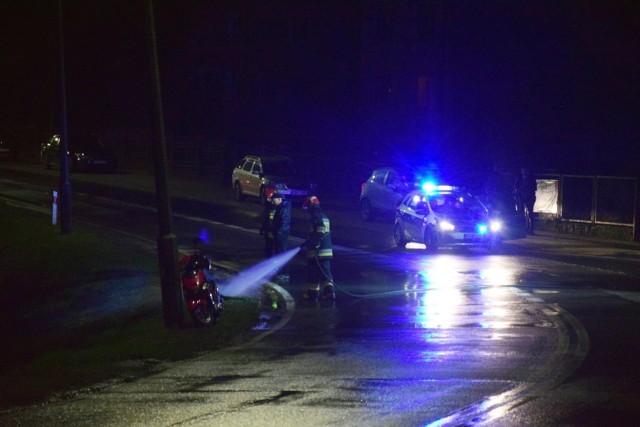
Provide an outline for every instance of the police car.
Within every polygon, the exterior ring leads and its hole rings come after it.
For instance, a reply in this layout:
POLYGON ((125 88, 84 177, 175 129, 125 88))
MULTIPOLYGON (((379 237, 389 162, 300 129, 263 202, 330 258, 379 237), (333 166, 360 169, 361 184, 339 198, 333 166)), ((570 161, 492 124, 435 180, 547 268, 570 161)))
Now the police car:
POLYGON ((394 239, 398 247, 405 248, 409 242, 423 243, 428 251, 436 251, 439 246, 460 245, 482 245, 496 249, 502 240, 501 230, 502 226, 501 221, 490 218, 487 208, 472 195, 460 188, 449 186, 433 186, 427 185, 422 189, 412 191, 405 196, 396 211, 394 230, 394 239))

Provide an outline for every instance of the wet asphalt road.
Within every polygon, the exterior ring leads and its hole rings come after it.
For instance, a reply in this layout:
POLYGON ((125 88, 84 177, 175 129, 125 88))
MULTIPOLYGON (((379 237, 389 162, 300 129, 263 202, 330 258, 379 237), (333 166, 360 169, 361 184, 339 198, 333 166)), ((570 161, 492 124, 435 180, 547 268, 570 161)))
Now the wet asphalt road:
MULTIPOLYGON (((162 373, 126 383, 109 384, 66 400, 0 416, 2 425, 420 425, 636 425, 640 419, 639 369, 640 325, 638 313, 639 253, 635 245, 592 242, 546 234, 508 243, 501 253, 445 248, 436 255, 394 248, 383 220, 372 224, 352 223, 347 209, 327 210, 333 222, 337 245, 334 272, 340 290, 336 304, 303 305, 298 298, 304 287, 304 259, 297 256, 291 264, 291 283, 281 288, 289 300, 288 308, 246 345, 204 355, 196 360, 169 365, 162 373)), ((260 239, 255 228, 258 204, 227 202, 224 209, 210 210, 206 216, 192 207, 192 214, 177 213, 175 227, 185 241, 204 226, 215 238, 210 250, 220 259, 242 268, 260 260, 260 239), (233 227, 221 216, 233 212, 233 227)), ((112 225, 116 224, 152 239, 155 232, 152 210, 140 209, 134 199, 123 206, 78 193, 73 212, 112 225)), ((38 198, 38 190, 7 186, 5 181, 2 190, 38 198)), ((302 225, 305 219, 299 211, 294 220, 302 225)))

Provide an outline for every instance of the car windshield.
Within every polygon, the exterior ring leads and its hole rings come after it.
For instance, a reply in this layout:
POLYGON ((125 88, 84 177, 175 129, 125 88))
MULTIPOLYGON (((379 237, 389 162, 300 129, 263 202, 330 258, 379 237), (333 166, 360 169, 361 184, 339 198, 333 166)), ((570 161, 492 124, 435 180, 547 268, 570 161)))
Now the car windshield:
POLYGON ((464 213, 472 213, 477 215, 484 214, 486 211, 483 205, 472 196, 468 194, 437 194, 430 197, 432 209, 437 213, 454 215, 464 213))
POLYGON ((404 193, 408 192, 410 188, 404 176, 399 175, 397 172, 393 170, 389 172, 389 176, 387 182, 388 185, 395 190, 400 192, 404 192, 404 193))
POLYGON ((262 161, 263 174, 267 175, 271 175, 290 176, 296 173, 293 161, 288 159, 278 159, 276 160, 262 161))

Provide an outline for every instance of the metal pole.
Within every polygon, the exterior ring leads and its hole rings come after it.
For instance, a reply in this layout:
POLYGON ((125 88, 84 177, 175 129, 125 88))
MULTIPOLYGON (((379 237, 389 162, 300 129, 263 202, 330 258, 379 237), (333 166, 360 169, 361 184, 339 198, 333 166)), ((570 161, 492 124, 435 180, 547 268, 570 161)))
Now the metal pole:
POLYGON ((161 284, 164 320, 165 328, 175 328, 181 326, 184 320, 183 315, 181 286, 179 278, 176 237, 172 232, 172 217, 171 202, 167 182, 167 170, 166 149, 161 90, 158 61, 153 4, 153 0, 147 0, 148 18, 148 24, 152 78, 152 85, 154 101, 154 129, 153 133, 156 195, 158 210, 158 220, 159 230, 157 240, 158 257, 161 279, 161 284))
POLYGON ((592 197, 591 216, 590 223, 592 227, 594 226, 597 220, 597 210, 598 188, 598 176, 594 176, 593 179, 592 197))
POLYGON ((640 194, 638 184, 638 178, 634 178, 634 205, 633 224, 633 228, 632 235, 634 241, 640 241, 640 236, 638 224, 640 215, 640 194))
POLYGON ((60 195, 60 225, 62 234, 68 234, 71 230, 71 185, 69 177, 69 160, 67 155, 68 149, 68 136, 67 119, 66 96, 66 89, 64 51, 62 0, 59 0, 58 4, 59 8, 59 31, 60 87, 60 94, 61 114, 60 118, 61 140, 59 145, 60 159, 60 181, 59 185, 60 195))

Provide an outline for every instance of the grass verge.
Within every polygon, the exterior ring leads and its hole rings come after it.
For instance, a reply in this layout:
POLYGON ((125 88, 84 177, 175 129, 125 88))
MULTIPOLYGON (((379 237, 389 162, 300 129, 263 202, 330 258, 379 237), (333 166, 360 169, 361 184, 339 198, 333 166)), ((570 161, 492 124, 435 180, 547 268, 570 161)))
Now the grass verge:
POLYGON ((211 328, 194 328, 185 314, 185 328, 170 330, 164 327, 157 273, 157 255, 139 243, 81 223, 74 223, 71 233, 62 235, 58 226, 52 225, 47 215, 0 204, 0 299, 3 309, 0 315, 0 339, 4 344, 0 359, 0 409, 35 403, 56 396, 60 397, 111 379, 125 379, 157 372, 166 362, 191 358, 205 352, 240 343, 250 334, 258 319, 259 311, 257 301, 249 298, 228 299, 219 323, 211 328))

